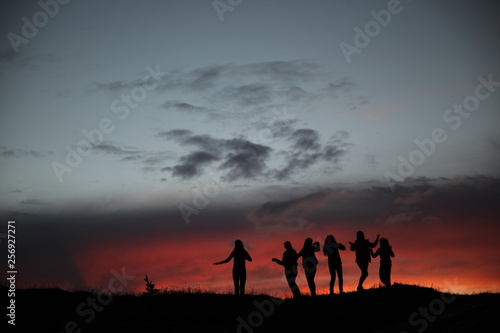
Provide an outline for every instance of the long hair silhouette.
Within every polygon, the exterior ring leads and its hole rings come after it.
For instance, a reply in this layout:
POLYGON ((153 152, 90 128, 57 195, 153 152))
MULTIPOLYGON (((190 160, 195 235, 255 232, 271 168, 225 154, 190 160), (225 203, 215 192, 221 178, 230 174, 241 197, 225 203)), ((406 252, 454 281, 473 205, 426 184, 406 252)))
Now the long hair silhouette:
POLYGON ((320 247, 318 242, 313 243, 313 239, 309 237, 305 239, 303 248, 301 250, 298 254, 298 257, 302 257, 302 265, 304 269, 308 286, 312 296, 316 296, 316 286, 314 280, 316 273, 318 261, 314 253, 319 251, 320 247))
POLYGON ((351 251, 355 251, 356 262, 361 271, 361 275, 358 284, 357 290, 359 291, 363 290, 363 283, 368 275, 368 267, 371 260, 371 248, 377 246, 379 239, 380 235, 377 235, 375 242, 371 242, 365 238, 363 231, 358 231, 356 237, 355 243, 349 242, 351 251))
POLYGON ((232 274, 234 285, 234 291, 235 295, 245 295, 245 287, 247 274, 246 271, 246 260, 251 261, 253 260, 249 254, 245 249, 242 240, 237 239, 234 244, 235 244, 234 248, 230 255, 226 259, 212 264, 217 265, 228 263, 233 258, 233 267, 232 274))
POLYGON ((329 293, 334 295, 334 286, 337 275, 338 277, 339 289, 339 293, 343 293, 343 279, 342 262, 340 256, 339 250, 346 251, 346 247, 342 243, 337 243, 333 235, 328 235, 325 240, 323 248, 323 252, 325 256, 328 256, 328 264, 330 275, 329 293))
POLYGON ((381 282, 387 287, 391 287, 391 276, 392 262, 391 257, 396 257, 389 243, 389 241, 385 238, 380 238, 380 246, 374 254, 372 250, 370 255, 374 258, 380 255, 380 260, 379 277, 381 282))

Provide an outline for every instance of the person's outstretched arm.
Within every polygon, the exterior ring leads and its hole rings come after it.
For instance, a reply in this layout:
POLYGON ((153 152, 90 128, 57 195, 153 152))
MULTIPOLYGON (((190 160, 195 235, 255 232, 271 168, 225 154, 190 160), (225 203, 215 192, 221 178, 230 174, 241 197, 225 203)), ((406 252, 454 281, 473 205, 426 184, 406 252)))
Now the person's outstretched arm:
POLYGON ((284 262, 283 261, 278 259, 279 258, 272 258, 272 261, 275 262, 280 265, 284 266, 284 262))
POLYGON ((346 250, 346 248, 343 244, 339 243, 338 244, 338 249, 342 250, 342 251, 346 250))
POLYGON ((379 250, 378 250, 374 253, 372 249, 370 249, 370 253, 372 258, 376 258, 380 253, 379 254, 379 250))
POLYGON ((222 261, 213 263, 213 265, 218 265, 228 263, 234 256, 234 250, 229 256, 229 257, 222 261))
POLYGON ((356 249, 355 243, 351 242, 349 242, 350 244, 350 249, 351 251, 355 251, 356 249))

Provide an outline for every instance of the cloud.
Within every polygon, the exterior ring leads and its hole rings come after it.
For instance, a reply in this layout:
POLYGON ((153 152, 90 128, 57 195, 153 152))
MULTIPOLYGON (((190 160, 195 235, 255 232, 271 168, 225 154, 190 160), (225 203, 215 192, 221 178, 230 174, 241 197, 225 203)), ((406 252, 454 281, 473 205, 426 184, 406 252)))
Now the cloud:
POLYGON ((319 191, 308 194, 297 198, 281 201, 271 201, 264 204, 259 207, 255 212, 257 216, 261 217, 265 215, 283 215, 285 216, 301 208, 306 208, 307 210, 311 210, 322 204, 331 197, 332 190, 328 189, 324 189, 319 191))
POLYGON ((294 142, 291 148, 301 151, 314 150, 318 150, 320 147, 319 140, 319 136, 316 130, 309 129, 298 129, 291 134, 289 138, 294 142))
POLYGON ((343 140, 349 135, 344 130, 335 134, 328 140, 328 144, 322 144, 318 132, 311 129, 301 129, 293 130, 291 126, 295 121, 273 124, 278 129, 277 136, 284 136, 284 143, 288 145, 290 149, 278 151, 267 145, 255 143, 245 138, 240 137, 229 139, 220 139, 207 135, 199 135, 187 130, 179 129, 167 131, 159 131, 155 136, 176 142, 183 146, 191 147, 194 151, 178 159, 178 163, 171 167, 164 167, 161 171, 172 171, 172 175, 187 180, 201 175, 205 167, 210 165, 214 162, 219 162, 216 169, 225 173, 220 178, 225 181, 234 181, 240 179, 251 179, 256 180, 259 176, 263 179, 272 178, 279 180, 287 179, 296 172, 301 172, 322 161, 338 168, 342 158, 347 152, 350 144, 343 140), (270 168, 267 162, 282 158, 284 165, 278 168, 270 168))
POLYGON ((45 66, 58 63, 62 60, 60 58, 52 54, 43 54, 27 55, 13 52, 15 51, 11 48, 3 50, 0 54, 0 64, 5 65, 12 65, 18 67, 25 67, 31 69, 36 69, 40 66, 45 66))
POLYGON ((178 129, 169 131, 160 131, 156 136, 166 139, 173 140, 184 146, 188 146, 196 149, 190 153, 179 158, 176 166, 163 168, 164 171, 172 171, 172 175, 184 179, 190 179, 201 175, 204 167, 209 165, 214 162, 221 161, 216 169, 224 171, 222 179, 226 181, 232 181, 240 179, 252 179, 263 174, 266 169, 266 161, 270 155, 271 148, 266 146, 254 143, 242 138, 224 139, 217 139, 207 135, 195 135, 191 131, 178 129))
POLYGON ((252 106, 256 106, 262 104, 271 102, 271 98, 273 94, 272 89, 268 85, 260 83, 254 83, 238 86, 233 86, 224 88, 223 90, 219 92, 217 97, 226 100, 231 100, 237 104, 245 107, 252 106))
POLYGON ((196 106, 192 104, 185 102, 174 100, 176 101, 168 101, 162 104, 161 106, 162 108, 167 110, 171 110, 171 109, 176 111, 188 113, 203 112, 205 113, 211 111, 209 108, 201 106, 196 106))
POLYGON ((351 144, 344 141, 348 136, 348 132, 340 131, 335 134, 329 139, 327 144, 321 145, 319 134, 315 130, 309 129, 298 129, 288 135, 287 139, 291 144, 290 149, 282 152, 286 162, 284 167, 271 171, 272 176, 278 180, 282 180, 287 179, 298 171, 304 171, 314 165, 321 161, 329 162, 329 169, 335 168, 340 169, 341 158, 347 153, 351 144))
POLYGON ((12 158, 33 157, 45 157, 49 155, 53 155, 53 151, 45 152, 41 152, 33 150, 17 149, 12 149, 5 146, 0 146, 0 156, 7 158, 12 158))
POLYGON ((110 141, 104 141, 97 145, 93 145, 93 150, 99 152, 103 153, 107 155, 113 155, 117 156, 126 155, 132 155, 141 154, 142 152, 143 151, 139 151, 137 148, 130 146, 124 146, 118 143, 110 141))
POLYGON ((184 179, 189 179, 201 175, 204 165, 208 165, 212 162, 220 159, 219 157, 210 153, 203 151, 197 151, 184 156, 180 158, 181 165, 180 163, 172 168, 172 176, 177 177, 184 179))
POLYGON ((232 181, 240 179, 254 179, 255 177, 264 175, 265 171, 267 168, 265 161, 270 157, 271 148, 263 145, 253 143, 243 139, 232 139, 227 142, 227 148, 231 151, 225 155, 225 162, 220 165, 218 169, 226 170, 226 173, 223 175, 222 179, 226 181, 232 181))
POLYGON ((46 202, 41 200, 35 199, 28 199, 21 201, 20 204, 25 205, 30 205, 41 206, 50 205, 46 202))

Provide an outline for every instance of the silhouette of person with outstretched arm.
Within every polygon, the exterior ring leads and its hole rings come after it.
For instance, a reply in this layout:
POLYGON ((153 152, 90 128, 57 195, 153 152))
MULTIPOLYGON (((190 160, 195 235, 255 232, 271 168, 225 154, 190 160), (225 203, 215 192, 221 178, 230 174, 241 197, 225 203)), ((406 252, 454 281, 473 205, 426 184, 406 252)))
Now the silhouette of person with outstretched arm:
POLYGON ((380 238, 380 246, 374 254, 372 249, 371 252, 371 257, 375 258, 380 255, 380 260, 379 277, 381 282, 387 287, 391 287, 391 274, 392 262, 391 257, 396 257, 389 243, 389 241, 385 238, 380 238))
POLYGON ((336 274, 338 276, 339 288, 339 293, 343 293, 343 279, 342 264, 339 252, 339 249, 343 251, 347 249, 343 244, 337 243, 333 235, 328 235, 325 240, 325 243, 323 248, 323 252, 328 258, 328 264, 330 275, 330 280, 329 291, 330 295, 334 295, 334 286, 336 278, 336 274))
POLYGON ((366 239, 362 231, 358 231, 357 234, 355 243, 349 242, 351 251, 355 251, 356 262, 361 271, 361 275, 359 281, 357 289, 359 291, 363 290, 363 283, 368 275, 368 267, 371 260, 371 249, 377 246, 379 239, 380 235, 377 235, 377 239, 373 243, 366 239))
POLYGON ((295 282, 298 270, 297 269, 297 258, 298 260, 297 252, 294 250, 290 241, 286 241, 284 244, 285 250, 282 257, 282 261, 277 258, 272 258, 272 260, 278 264, 284 266, 285 271, 285 275, 288 284, 292 292, 294 297, 298 297, 301 296, 300 290, 295 282))
POLYGON ((305 239, 303 248, 301 250, 297 255, 299 258, 302 257, 302 263, 305 273, 308 286, 312 296, 316 296, 316 286, 314 280, 317 268, 318 262, 317 257, 316 259, 315 252, 320 252, 320 246, 318 241, 313 243, 312 238, 308 238, 305 239))
POLYGON ((228 263, 233 258, 233 268, 232 273, 234 285, 235 295, 245 295, 245 286, 247 274, 246 273, 246 260, 251 261, 253 260, 249 254, 244 248, 243 242, 239 239, 235 241, 235 246, 228 258, 222 261, 214 263, 213 265, 218 265, 228 263))

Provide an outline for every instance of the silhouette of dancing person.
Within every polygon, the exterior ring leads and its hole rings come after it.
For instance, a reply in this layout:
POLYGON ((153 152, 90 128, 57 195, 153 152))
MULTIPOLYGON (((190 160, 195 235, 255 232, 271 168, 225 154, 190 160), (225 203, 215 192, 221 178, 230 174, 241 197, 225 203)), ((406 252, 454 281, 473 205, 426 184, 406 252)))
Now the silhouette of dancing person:
POLYGON ((371 260, 371 248, 377 246, 379 239, 380 235, 377 235, 375 242, 371 243, 369 240, 365 239, 363 231, 358 231, 357 234, 355 243, 349 242, 351 251, 355 251, 356 262, 361 271, 361 275, 359 281, 357 289, 359 291, 363 290, 363 283, 368 275, 368 267, 371 260))
POLYGON ((333 235, 328 235, 325 240, 323 251, 324 255, 328 257, 328 264, 330 275, 330 280, 329 291, 330 295, 334 295, 334 286, 336 278, 336 274, 338 277, 339 293, 343 293, 343 279, 342 264, 339 252, 339 249, 343 251, 347 249, 343 244, 337 243, 333 235))
POLYGON ((246 260, 251 261, 253 260, 249 254, 244 248, 243 242, 239 239, 235 241, 235 246, 228 258, 222 261, 214 263, 213 265, 218 265, 227 263, 234 258, 233 263, 233 267, 232 274, 234 285, 235 295, 245 295, 246 271, 246 260))
POLYGON ((380 246, 374 254, 372 249, 371 252, 371 257, 375 258, 380 255, 380 260, 379 277, 381 282, 387 287, 391 287, 391 274, 392 262, 391 257, 396 257, 389 243, 389 241, 385 238, 380 238, 380 246))
POLYGON ((315 252, 319 252, 320 249, 319 242, 314 242, 309 237, 305 239, 303 248, 301 250, 298 254, 298 258, 302 257, 302 265, 304 269, 308 286, 312 296, 316 296, 316 286, 314 280, 317 268, 318 261, 315 255, 315 252))
POLYGON ((300 291, 295 281, 298 272, 297 267, 297 258, 298 260, 297 252, 294 250, 290 241, 286 241, 284 244, 285 250, 282 257, 282 261, 277 258, 272 258, 272 262, 273 261, 280 265, 284 266, 286 280, 292 292, 294 297, 300 297, 301 295, 300 291))

